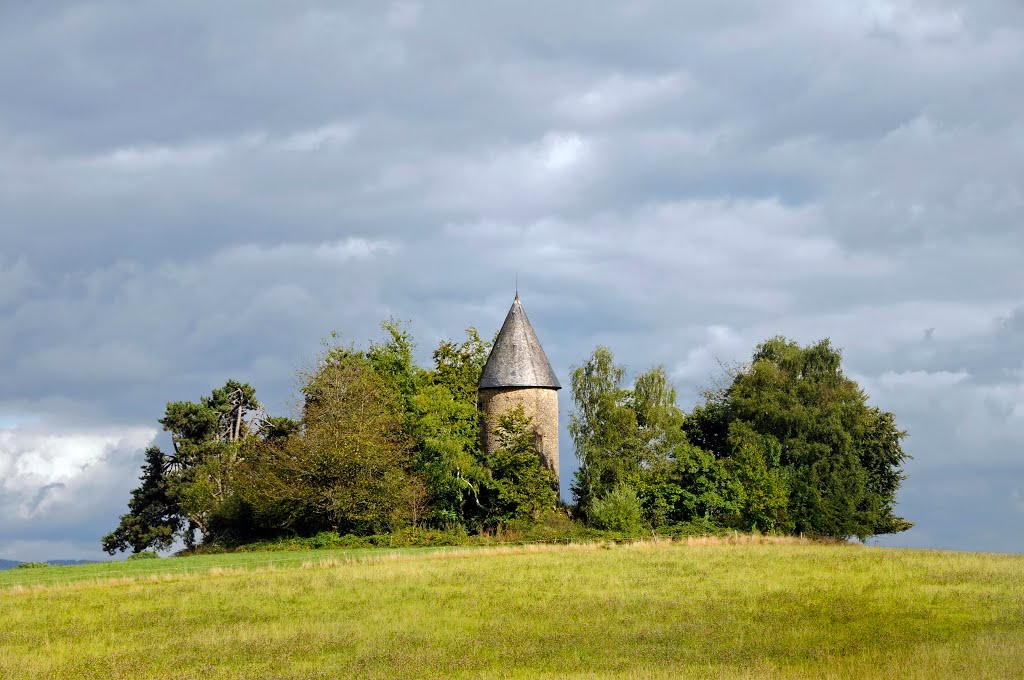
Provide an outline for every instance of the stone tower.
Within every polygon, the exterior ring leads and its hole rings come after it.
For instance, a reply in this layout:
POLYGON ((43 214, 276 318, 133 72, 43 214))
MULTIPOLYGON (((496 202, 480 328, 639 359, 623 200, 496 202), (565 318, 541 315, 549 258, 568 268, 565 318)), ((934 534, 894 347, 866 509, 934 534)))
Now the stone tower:
POLYGON ((494 431, 500 415, 522 404, 525 413, 532 418, 538 453, 546 466, 558 476, 559 468, 557 392, 561 387, 520 302, 518 292, 492 348, 479 380, 479 404, 482 415, 482 442, 486 452, 492 452, 498 447, 494 431))

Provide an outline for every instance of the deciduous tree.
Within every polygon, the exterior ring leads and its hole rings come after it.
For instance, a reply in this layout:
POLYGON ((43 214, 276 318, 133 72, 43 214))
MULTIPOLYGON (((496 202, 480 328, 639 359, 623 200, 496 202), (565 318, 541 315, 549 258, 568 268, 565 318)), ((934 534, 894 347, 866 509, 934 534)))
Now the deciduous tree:
POLYGON ((489 474, 481 494, 483 504, 486 509, 486 523, 491 526, 514 520, 536 521, 543 511, 552 509, 557 505, 556 480, 555 474, 542 463, 537 452, 535 437, 531 418, 526 415, 521 404, 499 417, 495 433, 498 443, 495 451, 485 457, 489 474))
POLYGON ((303 390, 306 399, 300 430, 283 440, 264 442, 246 457, 239 496, 250 510, 254 523, 268 532, 306 535, 326 530, 364 535, 391 530, 411 520, 413 512, 419 512, 418 502, 409 487, 421 483, 410 471, 412 441, 406 432, 402 395, 386 379, 375 371, 370 361, 353 352, 340 348, 327 353, 316 370, 309 375, 303 390))
POLYGON ((841 352, 826 339, 805 347, 777 336, 757 346, 749 366, 738 371, 727 388, 714 393, 684 426, 691 440, 705 442, 719 458, 727 459, 748 490, 741 522, 763 529, 777 527, 818 536, 859 537, 898 532, 912 525, 895 514, 895 494, 904 476, 902 466, 907 457, 900 443, 907 434, 896 426, 894 415, 869 405, 866 394, 841 369, 841 352))

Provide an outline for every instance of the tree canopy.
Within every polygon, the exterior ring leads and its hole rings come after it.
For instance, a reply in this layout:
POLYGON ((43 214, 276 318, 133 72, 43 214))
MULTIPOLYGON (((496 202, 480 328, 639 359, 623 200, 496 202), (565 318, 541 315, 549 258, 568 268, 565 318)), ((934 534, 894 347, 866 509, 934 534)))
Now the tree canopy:
POLYGON ((505 522, 536 519, 542 509, 558 505, 552 477, 537 456, 528 418, 519 412, 502 421, 502 447, 489 457, 480 450, 477 382, 491 346, 471 327, 462 341, 443 340, 432 353, 433 364, 426 368, 415 364, 413 339, 400 323, 389 321, 382 324, 385 338, 363 349, 329 345, 308 372, 300 374, 302 408, 297 418, 266 415, 249 385, 232 380, 196 402, 170 402, 160 422, 170 435, 173 452, 165 453, 156 446, 148 450, 140 481, 117 528, 101 540, 106 551, 168 549, 178 538, 191 547, 196 541, 236 543, 288 535, 311 535, 324 530, 361 535, 388 532, 405 526, 458 527, 474 531, 496 527, 505 522))
MULTIPOLYGON (((101 541, 107 552, 165 550, 179 541, 235 544, 283 536, 309 536, 325 531, 369 536, 414 526, 476 532, 537 522, 560 505, 555 475, 539 460, 532 423, 520 407, 500 417, 496 431, 499 444, 491 454, 481 449, 477 385, 491 346, 471 327, 462 340, 444 340, 433 350, 428 367, 416 364, 413 338, 400 323, 383 323, 384 338, 365 347, 328 345, 309 370, 300 374, 299 412, 293 417, 267 415, 249 384, 231 380, 197 401, 170 401, 159 421, 169 436, 171 449, 147 448, 139 482, 117 527, 101 541)), ((905 530, 912 525, 894 512, 906 458, 894 415, 870 405, 866 393, 842 371, 841 353, 826 340, 804 347, 777 336, 758 345, 749 364, 735 370, 688 413, 677 405, 677 394, 662 366, 651 368, 629 381, 609 348, 599 347, 571 372, 572 411, 567 423, 580 465, 571 483, 574 518, 599 529, 622 532, 669 530, 682 525, 859 538, 905 530)))
POLYGON ((173 452, 165 453, 158 446, 147 449, 139 487, 133 490, 128 513, 121 517, 118 527, 102 539, 102 548, 111 553, 130 548, 137 552, 150 548, 166 549, 179 537, 188 546, 195 542, 197 533, 211 535, 227 506, 233 503, 233 485, 239 459, 239 447, 244 440, 253 434, 251 425, 258 424, 253 416, 260 408, 251 385, 230 380, 197 402, 183 401, 169 402, 160 423, 170 435, 173 452))
POLYGON ((896 427, 894 415, 869 405, 864 391, 841 371, 841 353, 826 339, 806 347, 777 336, 757 346, 749 365, 736 371, 722 388, 706 392, 704 402, 685 415, 676 405, 676 396, 660 367, 637 376, 631 388, 624 387, 625 368, 616 364, 610 350, 599 346, 585 363, 573 369, 572 388, 576 411, 570 418, 570 429, 581 464, 572 488, 579 510, 588 515, 596 502, 613 494, 625 499, 624 485, 635 492, 650 526, 698 520, 746 530, 794 532, 823 537, 864 537, 907 530, 912 524, 894 514, 896 493, 903 478, 902 464, 907 458, 900 444, 906 433, 896 427))
POLYGON ((306 535, 324 531, 359 534, 369 534, 395 529, 415 514, 414 501, 419 485, 410 473, 412 442, 406 431, 402 396, 385 375, 375 371, 367 358, 350 351, 336 349, 328 353, 304 386, 305 406, 297 430, 285 438, 250 442, 240 469, 242 480, 236 492, 247 520, 260 534, 291 533, 306 535))
MULTIPOLYGON (((719 458, 740 455, 753 458, 752 470, 763 470, 761 492, 777 495, 784 488, 787 502, 771 513, 778 525, 787 530, 821 536, 862 537, 906 531, 912 524, 894 514, 895 495, 904 476, 902 466, 907 457, 901 446, 906 433, 895 425, 895 415, 868 404, 867 394, 841 369, 841 352, 826 339, 805 347, 777 336, 757 346, 749 366, 736 374, 727 389, 707 395, 706 403, 694 411, 685 428, 690 437, 708 444, 719 458)), ((752 521, 760 509, 748 508, 748 519, 752 521)))

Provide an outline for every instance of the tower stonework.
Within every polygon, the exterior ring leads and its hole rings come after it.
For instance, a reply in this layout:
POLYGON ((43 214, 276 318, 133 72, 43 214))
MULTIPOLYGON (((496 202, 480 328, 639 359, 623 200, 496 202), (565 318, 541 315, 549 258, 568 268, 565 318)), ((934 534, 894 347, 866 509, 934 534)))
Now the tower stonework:
POLYGON ((501 415, 521 405, 526 415, 532 418, 535 439, 538 453, 543 463, 558 476, 559 468, 557 391, 561 386, 522 307, 517 293, 483 369, 478 386, 479 404, 482 416, 482 445, 489 454, 497 449, 498 443, 494 432, 501 415))

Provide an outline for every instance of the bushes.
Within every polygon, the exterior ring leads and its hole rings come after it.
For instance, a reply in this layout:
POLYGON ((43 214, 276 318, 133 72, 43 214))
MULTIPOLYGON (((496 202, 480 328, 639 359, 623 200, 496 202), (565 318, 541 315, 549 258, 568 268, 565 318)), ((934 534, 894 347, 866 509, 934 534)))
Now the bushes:
POLYGON ((557 506, 556 484, 557 479, 554 473, 545 466, 538 456, 531 418, 525 414, 522 404, 500 417, 495 432, 499 445, 493 453, 485 455, 485 463, 491 474, 481 486, 481 504, 485 507, 484 525, 490 527, 511 522, 530 524, 538 520, 543 513, 557 506))
POLYGON ((155 551, 149 550, 143 551, 131 554, 127 557, 127 561, 148 560, 159 559, 159 555, 155 551))
POLYGON ((395 549, 424 547, 501 545, 551 542, 582 543, 607 541, 626 542, 655 535, 670 538, 735 533, 703 519, 661 527, 654 531, 643 524, 637 512, 639 501, 630 487, 620 486, 599 501, 604 522, 603 528, 585 524, 572 518, 565 508, 547 510, 536 520, 513 520, 479 534, 469 534, 463 527, 456 525, 445 529, 417 528, 400 529, 391 533, 366 536, 340 535, 334 532, 323 532, 308 538, 294 537, 238 545, 208 544, 196 546, 179 554, 210 554, 228 552, 395 549))
POLYGON ((644 527, 641 504, 636 492, 629 486, 624 484, 618 484, 602 498, 593 501, 591 505, 590 516, 591 521, 597 528, 629 534, 639 533, 644 527))

